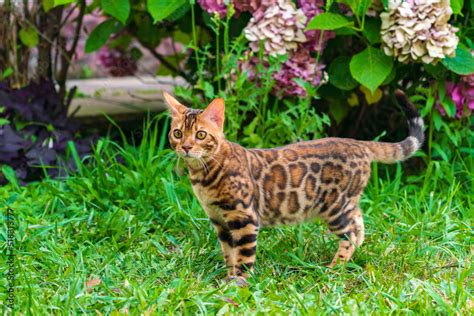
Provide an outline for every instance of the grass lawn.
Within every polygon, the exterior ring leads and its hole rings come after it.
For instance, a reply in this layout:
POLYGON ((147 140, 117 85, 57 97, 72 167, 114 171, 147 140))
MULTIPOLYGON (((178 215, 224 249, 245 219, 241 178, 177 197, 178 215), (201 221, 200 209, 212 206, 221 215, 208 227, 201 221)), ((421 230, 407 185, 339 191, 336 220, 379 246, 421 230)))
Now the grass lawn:
MULTIPOLYGON (((474 310, 473 287, 473 233, 472 224, 474 206, 473 161, 458 164, 431 162, 422 175, 406 176, 401 165, 378 169, 379 178, 373 176, 361 203, 366 224, 366 241, 346 267, 326 268, 337 248, 337 239, 327 234, 326 226, 318 223, 262 229, 257 250, 256 272, 247 289, 221 283, 226 273, 216 236, 204 212, 193 195, 188 178, 174 173, 175 155, 164 148, 164 139, 154 128, 145 133, 145 141, 135 146, 118 144, 105 140, 99 141, 94 153, 76 173, 63 180, 46 180, 20 188, 12 183, 0 189, 0 198, 9 203, 15 212, 16 306, 21 313, 34 315, 87 313, 92 314, 215 314, 254 313, 331 314, 335 313, 472 314, 474 310), (392 170, 390 176, 383 170, 392 170)), ((5 254, 7 227, 3 220, 1 248, 5 254)), ((5 276, 8 267, 3 255, 0 270, 5 276)), ((0 302, 6 303, 6 291, 1 290, 0 302)), ((3 290, 9 286, 5 277, 1 281, 3 290)))

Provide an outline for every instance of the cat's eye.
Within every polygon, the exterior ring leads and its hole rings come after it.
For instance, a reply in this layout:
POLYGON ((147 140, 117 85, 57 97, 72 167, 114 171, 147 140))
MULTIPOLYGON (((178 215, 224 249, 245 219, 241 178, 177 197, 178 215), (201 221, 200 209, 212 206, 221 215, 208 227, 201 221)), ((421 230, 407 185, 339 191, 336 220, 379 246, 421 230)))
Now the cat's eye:
POLYGON ((180 138, 183 136, 182 133, 182 131, 178 129, 175 129, 173 132, 174 137, 179 139, 180 138))
POLYGON ((202 140, 206 137, 207 133, 204 131, 198 131, 196 134, 197 139, 202 140))

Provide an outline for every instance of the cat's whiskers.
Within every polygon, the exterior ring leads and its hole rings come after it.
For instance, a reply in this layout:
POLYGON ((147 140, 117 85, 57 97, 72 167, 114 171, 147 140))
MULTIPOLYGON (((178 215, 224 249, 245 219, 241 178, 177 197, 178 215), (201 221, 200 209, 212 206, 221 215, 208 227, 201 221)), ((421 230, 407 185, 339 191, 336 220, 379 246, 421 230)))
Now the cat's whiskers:
POLYGON ((205 170, 205 173, 208 174, 209 174, 209 169, 205 161, 201 156, 199 159, 199 160, 203 166, 205 170))
POLYGON ((221 168, 223 167, 221 163, 212 155, 210 155, 205 158, 208 158, 213 159, 221 168))

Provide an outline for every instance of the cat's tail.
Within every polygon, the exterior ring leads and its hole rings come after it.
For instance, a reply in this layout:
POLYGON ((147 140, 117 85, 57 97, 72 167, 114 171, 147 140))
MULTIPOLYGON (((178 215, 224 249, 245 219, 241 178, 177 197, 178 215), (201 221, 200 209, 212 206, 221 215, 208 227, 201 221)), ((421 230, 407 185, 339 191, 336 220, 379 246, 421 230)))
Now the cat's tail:
POLYGON ((415 106, 402 91, 398 89, 394 92, 397 100, 404 112, 408 120, 409 136, 401 142, 395 143, 373 142, 369 142, 369 148, 373 154, 373 160, 386 163, 392 163, 403 160, 408 158, 421 147, 424 140, 423 129, 423 121, 419 112, 415 106))

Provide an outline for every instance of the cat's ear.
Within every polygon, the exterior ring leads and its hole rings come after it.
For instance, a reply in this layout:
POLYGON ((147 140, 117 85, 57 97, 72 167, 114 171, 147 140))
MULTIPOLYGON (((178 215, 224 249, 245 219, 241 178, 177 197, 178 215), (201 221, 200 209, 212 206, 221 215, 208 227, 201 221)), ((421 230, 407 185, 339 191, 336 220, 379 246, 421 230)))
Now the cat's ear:
POLYGON ((224 100, 220 98, 217 98, 212 101, 200 116, 215 124, 218 128, 222 130, 223 128, 224 121, 225 117, 225 107, 224 100))
POLYGON ((172 115, 173 116, 175 116, 180 115, 185 113, 187 109, 187 107, 183 105, 177 100, 172 96, 166 92, 163 92, 163 96, 167 104, 168 108, 172 115))

